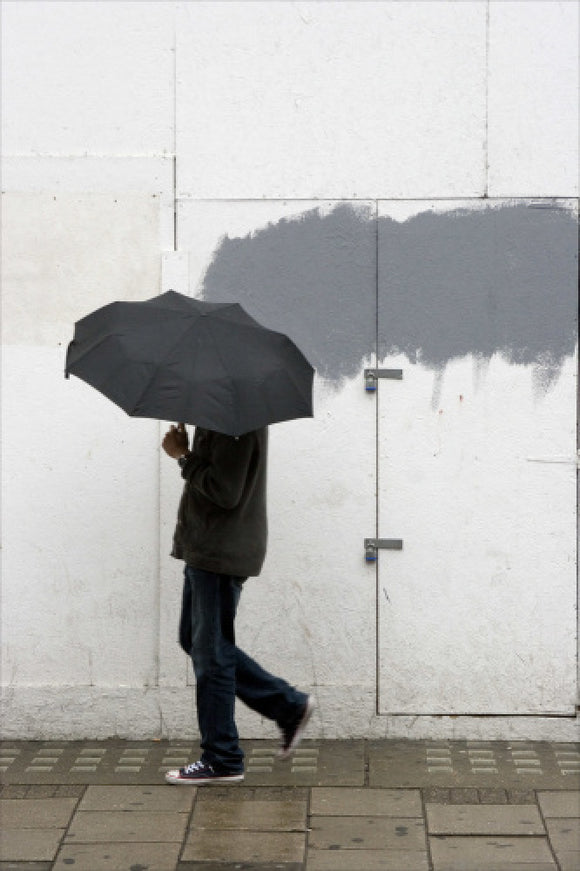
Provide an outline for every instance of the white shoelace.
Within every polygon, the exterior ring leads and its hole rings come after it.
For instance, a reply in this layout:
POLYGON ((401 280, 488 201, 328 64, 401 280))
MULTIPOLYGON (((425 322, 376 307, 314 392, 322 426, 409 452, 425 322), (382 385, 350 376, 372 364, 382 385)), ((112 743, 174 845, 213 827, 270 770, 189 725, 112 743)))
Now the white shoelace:
POLYGON ((194 763, 192 763, 183 768, 183 772, 186 774, 192 774, 205 768, 212 770, 210 766, 207 765, 200 760, 194 763))

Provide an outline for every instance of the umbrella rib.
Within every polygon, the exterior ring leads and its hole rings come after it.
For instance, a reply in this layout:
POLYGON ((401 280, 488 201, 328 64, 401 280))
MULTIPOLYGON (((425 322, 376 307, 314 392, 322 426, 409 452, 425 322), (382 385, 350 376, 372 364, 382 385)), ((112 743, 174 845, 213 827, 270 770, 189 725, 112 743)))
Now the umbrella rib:
POLYGON ((189 323, 184 329, 175 342, 171 346, 161 360, 159 360, 155 366, 154 372, 145 385, 138 398, 134 401, 131 414, 134 414, 144 396, 156 377, 160 368, 175 349, 191 325, 189 323))
MULTIPOLYGON (((214 347, 227 379, 230 384, 232 380, 228 370, 223 359, 220 348, 219 343, 216 339, 211 318, 208 318, 209 331, 211 332, 214 343, 214 347)), ((239 426, 239 410, 236 410, 233 402, 231 407, 234 411, 237 426, 239 426)), ((230 305, 235 305, 235 302, 230 305)))

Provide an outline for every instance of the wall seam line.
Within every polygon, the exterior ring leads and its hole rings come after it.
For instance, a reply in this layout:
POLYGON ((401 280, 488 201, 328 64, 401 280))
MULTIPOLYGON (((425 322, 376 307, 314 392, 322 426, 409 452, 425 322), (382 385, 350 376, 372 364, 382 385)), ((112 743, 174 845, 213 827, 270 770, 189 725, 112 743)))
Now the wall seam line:
MULTIPOLYGON (((380 581, 379 564, 378 558, 375 564, 375 643, 376 705, 375 710, 376 716, 380 716, 380 604, 379 585, 380 581)), ((379 367, 379 202, 378 198, 375 202, 375 320, 374 349, 375 367, 379 367)), ((379 538, 380 519, 379 514, 379 424, 380 420, 379 411, 380 394, 378 390, 375 394, 375 539, 379 538)))
POLYGON ((490 33, 491 11, 490 0, 487 0, 486 17, 486 28, 485 61, 485 117, 484 140, 484 150, 485 168, 484 172, 485 176, 484 181, 484 198, 489 200, 489 102, 490 66, 489 68, 490 54, 490 33))

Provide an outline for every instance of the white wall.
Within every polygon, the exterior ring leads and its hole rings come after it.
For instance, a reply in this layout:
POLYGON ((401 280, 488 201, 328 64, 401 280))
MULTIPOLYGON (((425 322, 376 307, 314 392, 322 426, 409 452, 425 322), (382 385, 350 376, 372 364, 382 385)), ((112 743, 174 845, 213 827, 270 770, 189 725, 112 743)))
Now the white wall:
MULTIPOLYGON (((577 198, 577 4, 566 2, 230 2, 3 2, 3 271, 3 733, 17 738, 194 735, 192 673, 175 641, 182 567, 168 556, 180 481, 173 464, 158 452, 163 424, 130 419, 80 381, 63 379, 64 355, 76 319, 113 299, 145 299, 169 288, 198 294, 224 237, 243 240, 319 207, 323 216, 345 201, 371 215, 416 201, 550 198, 577 198)), ((368 355, 356 373, 316 382, 316 418, 273 428, 270 485, 271 546, 263 575, 243 591, 238 641, 263 663, 319 697, 319 712, 311 733, 322 736, 452 735, 574 738, 574 718, 407 718, 377 714, 377 588, 374 570, 364 563, 362 541, 375 530, 376 415, 362 388, 362 368, 375 363, 371 319, 368 355)), ((240 709, 239 722, 244 736, 273 735, 272 727, 240 709)), ((374 289, 363 282, 356 290, 364 306, 374 304, 374 289)), ((575 378, 575 358, 569 357, 565 371, 575 378)), ((375 270, 371 261, 361 264, 361 275, 375 270)), ((349 241, 334 238, 335 250, 349 241)))

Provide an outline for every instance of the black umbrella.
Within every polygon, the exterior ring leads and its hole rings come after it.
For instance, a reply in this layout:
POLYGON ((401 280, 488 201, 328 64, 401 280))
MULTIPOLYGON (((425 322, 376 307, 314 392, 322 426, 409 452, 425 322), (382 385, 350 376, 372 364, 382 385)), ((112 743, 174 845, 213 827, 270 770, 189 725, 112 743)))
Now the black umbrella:
POLYGON ((312 385, 314 370, 292 341, 286 336, 263 327, 235 303, 209 303, 190 298, 173 291, 142 302, 114 302, 95 311, 76 323, 74 337, 67 350, 65 375, 74 374, 93 386, 132 416, 188 423, 234 436, 280 421, 312 416, 312 385))

